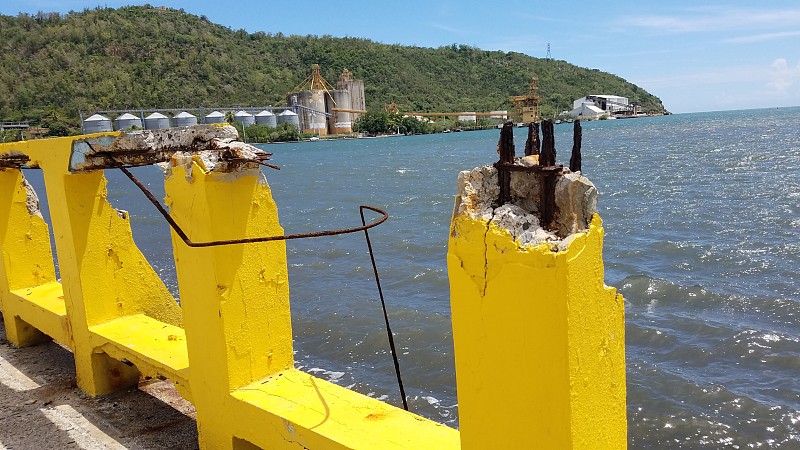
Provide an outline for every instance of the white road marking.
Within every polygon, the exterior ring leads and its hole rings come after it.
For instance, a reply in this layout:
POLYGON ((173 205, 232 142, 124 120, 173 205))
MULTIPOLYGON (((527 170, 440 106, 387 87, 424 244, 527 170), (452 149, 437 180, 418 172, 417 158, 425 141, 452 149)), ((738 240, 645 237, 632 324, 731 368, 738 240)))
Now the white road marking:
MULTIPOLYGON (((0 383, 14 391, 21 392, 27 391, 39 388, 40 385, 22 373, 0 356, 0 383)), ((5 447, 0 447, 1 450, 5 447)))
POLYGON ((93 449, 126 450, 126 448, 86 419, 82 414, 68 404, 45 408, 40 408, 41 412, 57 427, 68 434, 76 443, 82 449, 93 449))

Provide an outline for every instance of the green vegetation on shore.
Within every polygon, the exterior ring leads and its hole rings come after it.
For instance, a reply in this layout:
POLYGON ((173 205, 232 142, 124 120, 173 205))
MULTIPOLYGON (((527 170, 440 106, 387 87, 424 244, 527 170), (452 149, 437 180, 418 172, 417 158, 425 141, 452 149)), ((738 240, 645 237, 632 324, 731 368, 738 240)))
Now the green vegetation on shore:
POLYGON ((572 100, 588 94, 603 93, 625 96, 638 103, 644 111, 656 113, 665 111, 660 99, 615 75, 578 67, 564 61, 540 59, 514 52, 486 51, 463 45, 427 48, 380 44, 366 39, 250 33, 213 24, 208 19, 177 10, 140 6, 116 9, 100 8, 61 15, 49 13, 0 17, 0 120, 35 120, 61 134, 78 127, 78 110, 88 110, 281 105, 288 92, 309 74, 312 63, 320 64, 324 76, 334 84, 345 67, 364 82, 368 109, 380 109, 384 103, 395 102, 401 111, 471 111, 512 110, 507 97, 525 93, 532 73, 538 75, 543 115, 552 115, 571 107, 572 100))

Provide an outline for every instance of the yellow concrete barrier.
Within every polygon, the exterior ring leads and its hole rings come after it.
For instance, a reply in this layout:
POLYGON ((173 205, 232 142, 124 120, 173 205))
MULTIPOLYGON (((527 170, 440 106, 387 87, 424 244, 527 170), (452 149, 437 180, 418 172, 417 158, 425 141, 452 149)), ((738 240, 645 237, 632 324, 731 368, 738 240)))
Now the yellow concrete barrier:
MULTIPOLYGON (((561 251, 521 246, 507 231, 486 222, 455 213, 448 252, 461 432, 294 369, 285 241, 276 241, 208 247, 190 247, 173 230, 172 243, 182 305, 178 305, 134 243, 127 213, 113 208, 107 200, 103 167, 117 164, 113 152, 142 164, 153 163, 131 153, 131 146, 162 141, 115 133, 0 144, 0 304, 9 340, 19 347, 53 338, 73 350, 79 387, 93 397, 133 386, 143 377, 166 377, 175 383, 180 393, 196 406, 200 446, 207 449, 246 448, 382 449, 617 448, 625 447, 625 380, 622 299, 602 284, 602 227, 598 216, 561 251), (19 168, 20 154, 27 167, 43 170, 61 280, 56 280, 47 226, 39 213, 35 195, 19 168)), ((174 141, 152 151, 169 161, 164 190, 171 215, 193 243, 283 234, 268 183, 246 145, 227 147, 201 133, 188 136, 192 152, 175 152, 174 141), (236 164, 219 164, 219 157, 236 154, 236 164), (215 158, 205 158, 202 151, 217 152, 215 158)), ((209 133, 231 133, 226 128, 209 133)))
MULTIPOLYGON (((459 448, 459 434, 455 430, 294 369, 285 243, 281 241, 200 248, 190 248, 173 233, 173 246, 182 305, 178 305, 133 242, 127 213, 114 209, 107 201, 103 170, 87 170, 98 163, 74 154, 77 142, 103 137, 111 142, 119 133, 0 144, 0 168, 6 156, 26 155, 29 166, 43 169, 62 282, 55 280, 48 230, 20 169, 9 166, 0 170, 0 237, 3 247, 0 305, 10 341, 20 347, 53 338, 73 349, 79 386, 93 397, 135 385, 142 376, 169 378, 196 407, 200 446, 209 449, 242 448, 323 448, 354 449, 459 448), (82 167, 83 173, 70 172, 70 165, 82 167)), ((252 164, 224 172, 212 170, 197 156, 176 155, 172 160, 165 185, 170 213, 194 242, 282 234, 276 207, 264 175, 252 164)))
POLYGON ((447 259, 450 287, 461 441, 462 449, 514 448, 525 442, 526 448, 624 449, 627 441, 623 298, 603 283, 603 227, 595 210, 597 190, 587 178, 561 167, 551 166, 544 170, 523 160, 514 160, 505 193, 498 183, 498 164, 459 173, 459 189, 451 225, 447 259), (549 194, 556 213, 550 223, 540 224, 542 205, 546 203, 547 177, 558 177, 549 194))

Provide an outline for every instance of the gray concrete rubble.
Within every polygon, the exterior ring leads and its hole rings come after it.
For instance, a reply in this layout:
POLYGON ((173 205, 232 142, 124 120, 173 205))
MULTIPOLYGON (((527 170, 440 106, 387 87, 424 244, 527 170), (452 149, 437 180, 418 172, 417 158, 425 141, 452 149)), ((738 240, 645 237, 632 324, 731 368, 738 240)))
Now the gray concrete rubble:
MULTIPOLYGON (((498 206, 499 189, 497 169, 492 164, 459 173, 457 182, 459 198, 455 206, 454 215, 466 215, 476 220, 486 221, 509 231, 514 239, 522 246, 536 246, 542 243, 552 243, 563 249, 570 242, 575 234, 587 231, 597 205, 597 190, 591 181, 579 172, 574 173, 566 168, 555 174, 557 178, 555 190, 555 216, 548 230, 541 226, 542 175, 534 171, 511 171, 511 202, 498 206)), ((530 167, 538 163, 531 157, 516 158, 515 164, 526 167, 530 167)))
POLYGON ((102 136, 75 141, 70 160, 70 171, 79 172, 116 167, 120 165, 135 166, 155 164, 167 162, 178 152, 184 155, 199 154, 209 170, 221 172, 235 171, 243 166, 250 168, 258 167, 259 162, 269 159, 269 154, 258 148, 240 141, 237 130, 232 125, 197 125, 187 127, 126 132, 118 136, 102 136))
POLYGON ((29 215, 34 216, 42 217, 39 199, 34 189, 30 183, 23 177, 22 183, 22 187, 26 192, 26 207, 29 215))

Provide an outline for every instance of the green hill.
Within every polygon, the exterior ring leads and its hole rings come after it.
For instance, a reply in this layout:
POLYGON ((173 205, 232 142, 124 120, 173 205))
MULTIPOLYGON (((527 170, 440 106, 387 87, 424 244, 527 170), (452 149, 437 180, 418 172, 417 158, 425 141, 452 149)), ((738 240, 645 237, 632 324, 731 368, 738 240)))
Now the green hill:
POLYGON ((660 99, 615 75, 575 66, 564 61, 539 59, 513 52, 486 51, 463 45, 429 48, 379 44, 366 39, 250 33, 213 24, 208 19, 180 11, 146 6, 116 9, 102 8, 66 14, 40 13, 36 15, 0 16, 0 120, 65 120, 76 126, 77 110, 279 105, 283 104, 285 95, 309 74, 313 63, 321 64, 323 75, 334 84, 344 67, 365 82, 367 108, 377 108, 394 101, 402 111, 485 111, 511 108, 508 96, 524 94, 533 72, 539 77, 539 90, 545 115, 571 108, 572 100, 594 92, 626 96, 651 112, 665 111, 660 99))

